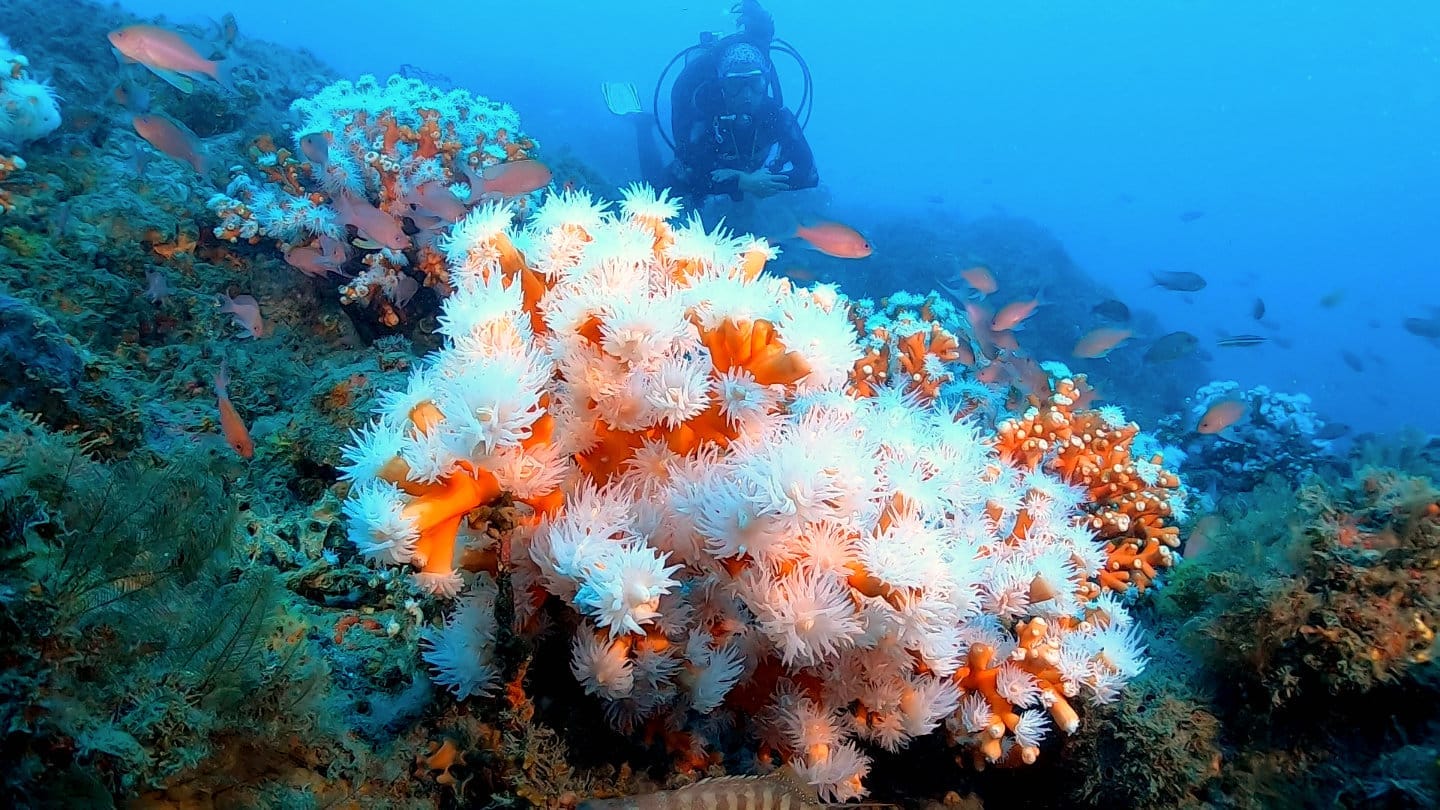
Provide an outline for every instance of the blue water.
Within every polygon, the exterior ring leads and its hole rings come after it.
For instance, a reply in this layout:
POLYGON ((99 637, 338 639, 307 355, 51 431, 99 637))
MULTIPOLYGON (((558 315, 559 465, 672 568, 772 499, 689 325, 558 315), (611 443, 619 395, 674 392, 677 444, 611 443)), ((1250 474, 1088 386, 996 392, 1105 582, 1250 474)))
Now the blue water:
MULTIPOLYGON (((770 0, 778 34, 803 52, 816 78, 816 107, 807 134, 836 207, 870 210, 876 218, 974 216, 998 209, 1036 220, 1059 236, 1079 265, 1173 328, 1191 331, 1208 343, 1224 334, 1252 333, 1284 338, 1292 348, 1212 349, 1214 376, 1312 395, 1321 414, 1367 431, 1412 425, 1440 431, 1440 347, 1401 330, 1401 320, 1440 305, 1440 139, 1440 5, 1432 2, 1025 2, 888 4, 770 0), (1192 270, 1208 277, 1208 289, 1188 296, 1148 287, 1151 269, 1192 270), (1254 297, 1264 298, 1274 330, 1249 318, 1254 297), (1339 358, 1342 349, 1363 358, 1365 371, 1352 371, 1339 358), (1203 217, 1184 223, 1184 211, 1204 211, 1203 217)), ((178 0, 128 0, 127 8, 184 22, 234 11, 243 35, 308 48, 346 75, 386 74, 409 62, 517 107, 527 131, 551 147, 565 143, 616 181, 639 175, 629 127, 607 115, 598 91, 602 80, 635 80, 646 97, 662 65, 705 30, 733 31, 728 2, 537 2, 501 9, 491 4, 296 3, 267 0, 202 10, 178 0)), ((1089 320, 1059 304, 1043 316, 1089 320)))

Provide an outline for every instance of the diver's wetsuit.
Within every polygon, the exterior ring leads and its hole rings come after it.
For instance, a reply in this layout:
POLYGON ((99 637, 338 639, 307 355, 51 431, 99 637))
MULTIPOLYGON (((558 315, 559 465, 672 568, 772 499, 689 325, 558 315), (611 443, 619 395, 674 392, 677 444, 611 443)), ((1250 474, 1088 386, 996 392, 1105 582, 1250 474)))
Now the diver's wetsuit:
POLYGON ((684 138, 677 133, 677 158, 670 167, 677 191, 684 196, 728 195, 738 201, 741 196, 737 178, 715 183, 710 176, 716 169, 732 169, 748 173, 766 167, 771 173, 788 175, 785 186, 792 191, 818 186, 819 179, 812 152, 793 114, 771 99, 764 99, 750 116, 717 116, 708 121, 696 121, 684 138))
POLYGON ((736 200, 742 198, 737 178, 715 183, 710 174, 717 169, 732 169, 749 173, 764 167, 773 173, 788 175, 785 185, 792 191, 818 186, 819 178, 812 152, 793 114, 770 99, 765 99, 748 121, 717 116, 707 120, 696 120, 686 135, 677 140, 676 159, 667 165, 663 162, 649 130, 649 122, 636 121, 644 128, 639 132, 641 173, 656 188, 669 187, 675 195, 699 202, 704 196, 725 194, 736 200))

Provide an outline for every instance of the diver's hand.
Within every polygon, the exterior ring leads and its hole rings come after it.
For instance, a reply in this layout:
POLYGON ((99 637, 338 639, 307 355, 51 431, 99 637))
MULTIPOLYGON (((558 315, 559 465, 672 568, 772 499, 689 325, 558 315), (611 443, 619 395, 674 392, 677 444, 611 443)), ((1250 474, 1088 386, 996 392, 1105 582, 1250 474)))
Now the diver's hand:
POLYGON ((739 188, 742 192, 752 194, 758 197, 768 197, 781 192, 789 190, 788 183, 788 175, 771 173, 768 169, 763 168, 751 173, 737 173, 739 188))
POLYGON ((715 183, 723 183, 741 176, 742 172, 732 169, 718 169, 710 172, 710 179, 715 183))
POLYGON ((742 0, 732 6, 731 13, 738 15, 738 24, 745 32, 754 34, 763 33, 767 31, 773 36, 773 18, 760 4, 757 0, 742 0))

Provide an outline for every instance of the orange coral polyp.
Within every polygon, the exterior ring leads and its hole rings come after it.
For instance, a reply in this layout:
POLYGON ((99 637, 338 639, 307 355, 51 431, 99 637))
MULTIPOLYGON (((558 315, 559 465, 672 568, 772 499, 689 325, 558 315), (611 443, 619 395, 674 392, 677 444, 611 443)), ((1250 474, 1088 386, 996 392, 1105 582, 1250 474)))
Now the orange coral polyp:
POLYGON ((673 452, 682 455, 686 454, 707 443, 726 445, 738 435, 720 412, 718 404, 712 401, 711 405, 699 414, 678 425, 665 436, 668 448, 673 452))
POLYGON ((443 422, 445 417, 438 407, 432 402, 427 400, 412 407, 408 415, 409 419, 416 429, 423 433, 428 433, 435 427, 443 422))
POLYGON ((717 371, 724 372, 734 368, 745 368, 762 385, 793 384, 810 372, 809 367, 798 354, 787 351, 776 335, 772 324, 762 318, 742 324, 727 318, 715 329, 702 332, 702 340, 710 351, 713 365, 717 371))
POLYGON ((743 253, 740 270, 741 279, 748 282, 754 281, 763 270, 769 257, 767 251, 757 248, 753 248, 743 253))

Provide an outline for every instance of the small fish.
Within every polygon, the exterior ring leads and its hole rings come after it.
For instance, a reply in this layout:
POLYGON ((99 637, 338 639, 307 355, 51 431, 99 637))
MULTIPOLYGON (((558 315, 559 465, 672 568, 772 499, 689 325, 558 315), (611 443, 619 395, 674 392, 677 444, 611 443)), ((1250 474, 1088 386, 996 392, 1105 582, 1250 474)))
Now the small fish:
POLYGON ((1262 345, 1269 339, 1263 336, 1248 334, 1243 334, 1226 337, 1217 341, 1217 345, 1221 347, 1231 348, 1240 347, 1252 347, 1262 345))
POLYGON ((1104 357, 1121 343, 1130 338, 1133 334, 1132 330, 1109 327, 1100 327, 1090 331, 1078 341, 1072 352, 1074 357, 1095 359, 1104 357))
POLYGON ((151 25, 132 25, 109 33, 108 38, 115 50, 127 60, 141 64, 183 92, 190 93, 194 90, 193 78, 200 75, 207 76, 231 92, 236 92, 231 75, 234 65, 229 61, 213 61, 202 56, 194 44, 175 31, 151 25))
POLYGON ((1402 323, 1404 330, 1418 336, 1433 339, 1440 339, 1440 317, 1424 318, 1406 317, 1402 323))
POLYGON ((1107 299, 1093 306, 1091 311, 1098 316, 1114 322, 1129 322, 1131 315, 1128 305, 1116 299, 1107 299))
POLYGON ((1010 370, 1004 362, 995 360, 981 368, 975 373, 976 380, 984 384, 992 386, 1002 384, 1010 379, 1010 370))
POLYGON ((1262 298, 1256 297, 1252 305, 1251 313, 1254 320, 1262 320, 1266 311, 1266 307, 1262 298))
POLYGON ((299 140, 299 145, 302 153, 316 170, 324 170, 328 164, 330 143, 326 133, 313 132, 302 136, 299 140))
POLYGON ((121 79, 112 91, 112 96, 116 102, 129 112, 140 114, 147 113, 150 109, 151 99, 149 91, 135 84, 128 76, 121 79))
POLYGON ((1225 529, 1223 520, 1219 516, 1212 514, 1207 514, 1195 522, 1182 548, 1182 554, 1185 560, 1192 561, 1199 559, 1207 553, 1212 547, 1214 539, 1225 529))
POLYGON ((820 802, 816 790, 787 767, 766 776, 729 776, 704 779, 677 789, 610 799, 593 799, 581 802, 576 810, 822 810, 827 806, 820 802))
POLYGON ((233 13, 227 12, 220 20, 218 26, 221 44, 228 53, 231 50, 238 38, 238 23, 233 13))
POLYGON ((1314 434, 1316 439, 1328 441, 1334 440, 1342 437, 1349 433, 1351 429, 1350 426, 1340 423, 1327 423, 1314 434))
POLYGON ((1205 288, 1207 284, 1206 280, 1200 275, 1196 273, 1183 271, 1152 271, 1153 286, 1159 286, 1170 291, 1187 292, 1195 292, 1205 288))
POLYGON ((165 154, 191 165, 202 177, 208 173, 209 158, 198 136, 185 126, 162 115, 152 114, 142 114, 133 117, 132 124, 137 133, 146 141, 165 154))
POLYGON ((990 329, 995 332, 1001 332, 1021 329, 1024 321, 1033 315, 1035 311, 1041 304, 1041 300, 1039 296, 1033 299, 1018 301, 1007 304, 998 311, 991 322, 990 329))
POLYGON ((396 250, 403 250, 411 247, 411 238, 405 234, 399 221, 393 216, 377 208, 366 200, 356 196, 348 190, 342 190, 339 194, 335 195, 332 202, 341 223, 354 226, 362 239, 368 240, 378 246, 396 250))
POLYGON ((519 160, 493 164, 486 167, 477 174, 467 172, 471 179, 471 203, 477 201, 481 195, 493 195, 505 198, 527 194, 549 185, 553 176, 551 171, 547 165, 537 160, 519 160), (477 179, 480 192, 476 193, 477 179))
POLYGON ((803 240, 820 252, 836 258, 857 259, 868 257, 872 254, 873 248, 866 238, 850 226, 838 222, 821 222, 797 226, 794 236, 803 240))
POLYGON ((432 180, 421 184, 406 194, 404 199, 414 212, 420 215, 437 219, 442 224, 452 224, 466 215, 467 206, 451 192, 447 184, 439 180, 432 180))
POLYGON ((1348 350, 1341 350, 1340 354, 1344 363, 1355 372, 1362 372, 1365 370, 1365 364, 1361 358, 1348 350))
POLYGON ((791 266, 775 271, 775 272, 800 284, 808 284, 816 281, 818 277, 815 271, 809 268, 797 266, 791 266))
POLYGON ((262 337, 264 332, 264 322, 256 299, 252 296, 244 294, 232 297, 222 293, 215 297, 221 313, 230 313, 236 324, 241 327, 240 337, 258 338, 262 337))
POLYGON ((1179 214, 1180 221, 1188 223, 1197 220, 1205 215, 1205 212, 1200 210, 1186 210, 1179 214))
POLYGON ((228 397, 228 381, 227 364, 222 361, 219 371, 214 378, 214 383, 220 415, 221 431, 227 443, 244 459, 251 459, 254 454, 254 444, 246 426, 228 397))
POLYGON ((150 162, 154 154, 141 145, 141 141, 132 141, 129 158, 125 162, 134 172, 138 178, 143 178, 150 162))
POLYGON ((1194 335, 1184 331, 1177 331, 1165 335, 1155 340, 1146 352, 1143 358, 1149 363, 1161 363, 1174 361, 1195 353, 1199 346, 1199 339, 1194 335))
POLYGON ((970 329, 981 349, 981 355, 994 360, 996 351, 994 336, 988 327, 993 317, 993 311, 978 302, 967 300, 963 304, 970 329))
POLYGON ((419 283, 409 275, 403 272, 396 272, 392 286, 387 291, 388 295, 397 307, 404 308, 420 289, 419 283))
POLYGON ((975 266, 959 273, 960 277, 983 296, 992 294, 998 290, 998 284, 991 271, 983 266, 975 266))
POLYGON ((1212 435, 1222 431, 1239 421, 1245 415, 1248 406, 1241 400, 1225 398, 1212 403, 1206 410, 1197 424, 1196 431, 1201 434, 1212 435))
POLYGON ((1335 289, 1321 297, 1319 301, 1320 306, 1327 308, 1333 308, 1338 305, 1344 300, 1345 292, 1343 289, 1335 289))
POLYGON ((332 273, 344 277, 349 277, 342 268, 348 258, 346 254, 344 243, 322 234, 318 246, 304 246, 290 249, 283 254, 285 261, 309 276, 322 277, 332 273))
POLYGON ((162 305, 171 293, 166 276, 159 269, 151 267, 146 269, 145 274, 147 285, 144 295, 152 304, 162 305))

